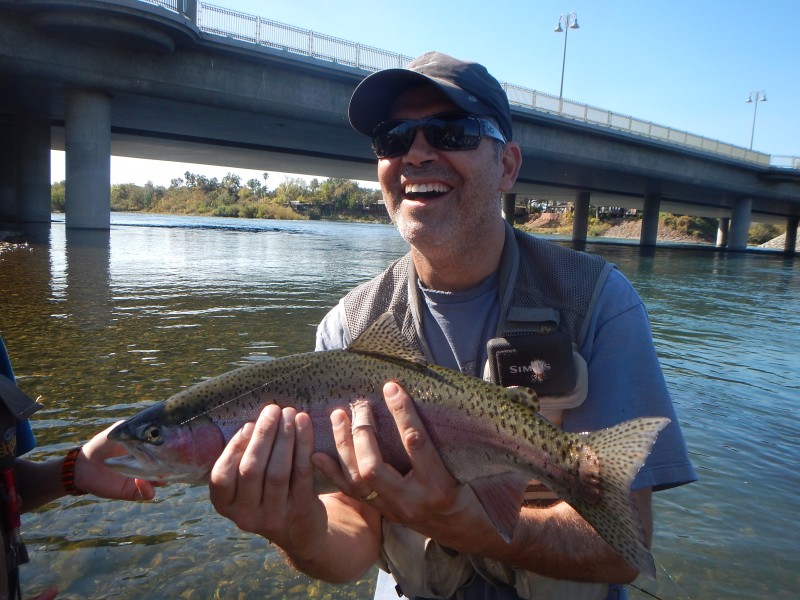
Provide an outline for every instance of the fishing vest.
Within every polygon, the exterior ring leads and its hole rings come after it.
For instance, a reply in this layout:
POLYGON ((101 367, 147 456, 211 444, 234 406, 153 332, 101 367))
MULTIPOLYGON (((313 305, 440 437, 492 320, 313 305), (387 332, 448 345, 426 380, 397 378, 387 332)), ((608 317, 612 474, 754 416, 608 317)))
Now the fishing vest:
POLYGON ((28 562, 27 552, 20 538, 20 518, 14 467, 17 451, 17 423, 28 418, 42 406, 21 391, 10 378, 0 373, 0 531, 2 539, 0 551, 0 600, 19 597, 19 565, 28 562))
MULTIPOLYGON (((594 306, 608 275, 615 266, 598 256, 580 253, 534 237, 506 225, 505 242, 502 254, 499 275, 500 316, 495 336, 488 344, 488 359, 483 370, 484 378, 502 385, 524 385, 538 391, 541 414, 557 425, 562 424, 564 410, 580 405, 587 395, 588 375, 585 361, 578 351, 586 336, 594 306), (521 355, 527 358, 522 365, 518 359, 521 355), (551 377, 551 371, 559 371, 558 377, 551 377), (540 359, 527 361, 532 356, 540 359)), ((590 584, 550 579, 531 572, 515 569, 498 561, 456 553, 410 529, 384 520, 382 524, 383 538, 380 566, 392 574, 401 593, 407 597, 449 598, 479 575, 494 585, 513 587, 521 598, 540 600, 572 599, 579 600, 603 600, 608 592, 608 584, 590 584)), ((349 292, 341 301, 345 342, 349 344, 384 312, 392 312, 403 335, 429 360, 433 360, 421 329, 423 304, 411 255, 407 254, 390 265, 382 274, 349 292)), ((525 495, 526 501, 554 499, 554 495, 537 482, 531 482, 525 495)))

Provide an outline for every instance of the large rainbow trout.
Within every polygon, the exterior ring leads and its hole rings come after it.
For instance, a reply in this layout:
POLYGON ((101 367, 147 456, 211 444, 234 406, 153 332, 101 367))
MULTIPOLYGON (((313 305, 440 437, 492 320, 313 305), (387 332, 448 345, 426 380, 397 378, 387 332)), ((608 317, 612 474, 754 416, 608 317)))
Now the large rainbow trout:
MULTIPOLYGON (((231 437, 248 421, 254 421, 263 407, 273 403, 308 413, 313 422, 316 450, 337 457, 329 416, 335 408, 348 409, 353 402, 368 401, 372 409, 375 431, 384 460, 403 473, 411 468, 395 424, 381 395, 384 382, 396 380, 414 401, 420 415, 447 468, 458 481, 470 485, 499 532, 509 541, 517 521, 528 481, 539 480, 570 505, 631 565, 653 578, 655 571, 653 559, 645 543, 642 526, 630 494, 630 484, 648 455, 659 431, 670 421, 666 417, 640 418, 584 435, 565 433, 537 414, 538 404, 534 391, 526 388, 506 388, 429 363, 402 336, 392 315, 384 314, 346 349, 295 355, 243 367, 194 385, 128 419, 111 431, 108 437, 126 446, 131 454, 107 461, 111 466, 128 475, 155 481, 203 482, 231 437)), ((334 490, 318 486, 320 493, 334 490)))

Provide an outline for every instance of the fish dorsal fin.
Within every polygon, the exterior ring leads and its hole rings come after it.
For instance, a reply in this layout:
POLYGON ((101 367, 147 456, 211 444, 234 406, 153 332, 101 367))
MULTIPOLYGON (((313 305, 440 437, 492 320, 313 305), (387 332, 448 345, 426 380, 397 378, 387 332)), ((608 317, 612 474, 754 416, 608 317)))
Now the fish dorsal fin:
POLYGON ((511 400, 530 409, 535 413, 538 413, 540 409, 540 404, 536 392, 531 388, 516 386, 511 386, 506 390, 511 400))
POLYGON ((347 351, 365 354, 376 355, 398 359, 422 365, 427 365, 428 361, 402 334, 392 313, 387 311, 379 317, 352 342, 346 349, 347 351))

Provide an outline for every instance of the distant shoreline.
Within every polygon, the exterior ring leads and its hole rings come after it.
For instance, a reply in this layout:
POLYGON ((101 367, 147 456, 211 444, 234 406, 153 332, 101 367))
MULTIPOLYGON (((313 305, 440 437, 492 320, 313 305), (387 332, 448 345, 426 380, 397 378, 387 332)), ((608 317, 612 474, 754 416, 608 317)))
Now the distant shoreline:
MULTIPOLYGON (((631 239, 638 240, 641 236, 642 221, 638 219, 620 220, 597 235, 590 235, 587 239, 631 239)), ((658 226, 657 241, 669 243, 686 243, 711 246, 715 245, 715 240, 704 239, 699 236, 688 235, 679 231, 660 222, 658 226)), ((515 224, 518 228, 529 233, 542 236, 555 235, 571 235, 571 225, 562 225, 558 219, 545 220, 545 226, 534 226, 542 219, 538 219, 527 223, 515 224)), ((11 228, 0 229, 0 255, 4 251, 27 243, 23 235, 11 228)), ((784 233, 762 244, 749 246, 753 248, 760 248, 782 250, 785 245, 786 234, 784 233)), ((385 224, 390 221, 385 219, 367 218, 326 218, 319 219, 325 221, 343 221, 367 223, 380 223, 385 224)), ((800 231, 799 229, 796 250, 800 254, 800 231)), ((159 214, 170 215, 175 213, 148 213, 143 214, 159 214)), ((217 218, 224 219, 229 217, 215 216, 217 218)))

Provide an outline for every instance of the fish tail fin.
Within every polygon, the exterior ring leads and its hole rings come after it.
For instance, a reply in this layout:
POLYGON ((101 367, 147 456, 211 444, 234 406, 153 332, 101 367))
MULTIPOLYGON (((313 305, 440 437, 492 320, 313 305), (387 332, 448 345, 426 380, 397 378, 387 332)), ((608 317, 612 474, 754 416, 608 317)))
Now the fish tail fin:
POLYGON ((600 466, 600 493, 580 495, 568 501, 626 561, 642 573, 654 580, 656 572, 653 557, 645 542, 643 526, 630 492, 630 486, 649 454, 659 432, 669 423, 669 418, 639 418, 624 422, 611 428, 590 433, 587 437, 592 450, 598 458, 600 466))

